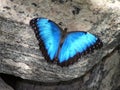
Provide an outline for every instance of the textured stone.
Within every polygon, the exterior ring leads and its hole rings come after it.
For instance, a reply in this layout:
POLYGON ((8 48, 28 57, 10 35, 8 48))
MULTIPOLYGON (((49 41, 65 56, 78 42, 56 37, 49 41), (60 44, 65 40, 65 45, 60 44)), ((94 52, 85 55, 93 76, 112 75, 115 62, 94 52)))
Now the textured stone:
POLYGON ((120 51, 119 53, 120 48, 118 48, 111 53, 113 54, 110 54, 103 59, 100 63, 94 66, 91 70, 91 71, 88 72, 83 76, 79 78, 65 82, 55 83, 47 83, 37 82, 25 80, 23 80, 19 78, 17 80, 17 77, 3 75, 7 82, 8 81, 7 79, 13 79, 13 80, 8 82, 14 84, 12 85, 15 89, 16 90, 119 90, 120 88, 120 69, 119 71, 120 65, 120 51), (14 82, 12 81, 15 80, 17 81, 14 82))
POLYGON ((71 80, 77 78, 78 78, 86 74, 93 66, 98 65, 102 62, 102 59, 114 51, 117 46, 120 45, 120 12, 120 6, 116 4, 120 3, 118 0, 115 0, 115 4, 110 1, 102 0, 100 4, 95 4, 98 2, 94 0, 86 0, 88 1, 80 0, 76 0, 74 1, 70 0, 66 0, 66 2, 59 2, 60 0, 53 1, 51 0, 41 0, 37 1, 19 0, 11 1, 13 0, 0 0, 0 34, 0 73, 6 73, 21 77, 21 78, 26 79, 43 82, 55 82, 71 80), (59 66, 47 63, 42 56, 37 43, 38 43, 32 30, 29 26, 28 24, 30 19, 36 17, 46 17, 53 20, 57 23, 62 22, 61 28, 62 26, 63 30, 64 28, 68 28, 68 31, 88 31, 99 36, 102 40, 104 45, 102 49, 98 50, 96 50, 93 54, 89 54, 83 57, 76 63, 75 64, 68 67, 63 67, 63 68, 59 66), (79 13, 73 13, 74 10, 75 12, 75 7, 79 8, 80 9, 79 13))
POLYGON ((0 90, 14 90, 8 85, 7 85, 0 77, 0 90))

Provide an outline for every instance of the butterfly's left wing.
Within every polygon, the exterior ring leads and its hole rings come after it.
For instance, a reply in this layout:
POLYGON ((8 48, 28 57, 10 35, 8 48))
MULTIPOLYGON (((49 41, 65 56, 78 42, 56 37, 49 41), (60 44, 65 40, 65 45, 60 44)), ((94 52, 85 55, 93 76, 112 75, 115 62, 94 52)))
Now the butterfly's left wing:
POLYGON ((59 63, 69 62, 69 59, 73 58, 74 59, 73 57, 79 54, 79 55, 88 50, 89 50, 102 47, 102 43, 98 37, 94 35, 87 32, 80 31, 78 32, 72 32, 68 34, 64 40, 63 44, 59 53, 58 60, 59 58, 59 63))
POLYGON ((47 61, 53 61, 56 57, 58 50, 60 42, 61 36, 61 30, 58 26, 57 24, 50 20, 46 18, 35 18, 31 20, 30 23, 30 24, 34 30, 35 33, 38 40, 39 40, 40 50, 41 50, 43 55, 47 61))

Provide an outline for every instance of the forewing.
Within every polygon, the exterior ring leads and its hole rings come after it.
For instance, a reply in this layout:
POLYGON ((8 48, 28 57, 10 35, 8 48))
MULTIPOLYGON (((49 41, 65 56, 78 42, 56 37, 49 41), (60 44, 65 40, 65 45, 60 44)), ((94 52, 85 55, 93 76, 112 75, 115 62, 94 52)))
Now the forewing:
POLYGON ((61 31, 59 27, 56 25, 58 24, 56 24, 52 21, 45 18, 34 18, 36 19, 32 19, 30 22, 30 24, 35 31, 36 35, 37 35, 38 39, 41 39, 39 40, 43 42, 39 42, 41 43, 39 44, 43 46, 40 46, 43 53, 44 53, 44 49, 42 49, 42 47, 45 48, 47 53, 44 54, 48 54, 48 55, 51 61, 52 60, 55 58, 55 57, 58 51, 60 41, 61 37, 61 31))
POLYGON ((59 63, 67 62, 70 58, 74 57, 75 55, 79 53, 80 54, 84 52, 90 48, 95 46, 93 45, 97 45, 100 46, 97 44, 101 44, 100 48, 102 45, 102 43, 98 37, 94 35, 87 32, 72 32, 68 34, 65 39, 62 46, 60 51, 59 54, 58 59, 59 57, 59 63))

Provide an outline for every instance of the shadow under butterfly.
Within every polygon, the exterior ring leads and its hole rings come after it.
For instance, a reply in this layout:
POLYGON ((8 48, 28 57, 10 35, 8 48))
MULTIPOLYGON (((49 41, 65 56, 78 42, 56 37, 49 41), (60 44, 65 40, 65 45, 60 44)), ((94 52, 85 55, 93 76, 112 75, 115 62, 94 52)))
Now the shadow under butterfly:
POLYGON ((67 32, 66 30, 62 30, 56 23, 46 18, 45 18, 39 17, 41 18, 35 18, 30 21, 30 25, 34 31, 36 35, 37 39, 39 42, 40 49, 45 59, 49 62, 56 63, 61 66, 67 66, 74 63, 74 62, 78 61, 78 59, 83 55, 87 55, 85 54, 91 53, 95 50, 93 49, 98 49, 102 47, 103 45, 102 41, 95 35, 92 34, 88 32, 80 31, 67 32))

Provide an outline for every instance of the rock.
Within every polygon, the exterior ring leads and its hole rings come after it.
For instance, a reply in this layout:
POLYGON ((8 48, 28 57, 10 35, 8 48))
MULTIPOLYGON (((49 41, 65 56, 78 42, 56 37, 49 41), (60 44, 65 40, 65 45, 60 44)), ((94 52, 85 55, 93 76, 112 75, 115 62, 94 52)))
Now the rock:
POLYGON ((12 88, 8 85, 0 78, 0 90, 13 90, 13 88, 12 88))
MULTIPOLYGON (((17 0, 13 1, 3 0, 5 1, 0 3, 0 7, 2 12, 0 12, 0 67, 0 73, 2 73, 11 74, 22 78, 25 79, 42 82, 55 82, 66 81, 81 77, 91 70, 96 66, 95 70, 95 74, 93 71, 93 76, 95 76, 97 72, 97 69, 100 71, 100 66, 104 57, 105 57, 111 54, 120 44, 120 14, 119 10, 120 10, 118 3, 120 3, 120 1, 116 0, 115 1, 114 3, 103 0, 102 0, 99 5, 95 0, 84 1, 74 0, 76 1, 68 0, 67 2, 59 3, 58 0, 55 2, 43 0, 40 0, 33 3, 32 1, 21 1, 17 0), (40 50, 39 52, 39 48, 38 43, 32 30, 28 24, 30 19, 34 17, 39 17, 46 17, 50 19, 51 19, 57 23, 61 22, 64 24, 60 27, 64 28, 67 27, 68 31, 88 31, 94 34, 98 35, 103 42, 104 45, 102 49, 98 50, 96 50, 93 54, 89 54, 83 57, 76 63, 68 67, 62 67, 52 64, 47 63, 42 56, 40 50), (76 10, 74 7, 80 8, 79 13, 78 12, 73 14, 73 11, 76 10)), ((88 87, 93 87, 94 83, 91 85, 88 87)), ((95 86, 96 84, 98 82, 95 82, 95 86)), ((103 88, 102 86, 98 88, 103 88)), ((96 79, 98 79, 97 76, 96 79)), ((90 84, 89 81, 88 84, 90 84)), ((104 81, 103 84, 105 84, 104 81)))
POLYGON ((119 69, 120 65, 120 53, 118 53, 118 50, 115 50, 113 53, 108 56, 107 56, 104 58, 103 59, 100 64, 95 66, 93 69, 92 71, 91 69, 91 73, 87 73, 89 74, 85 76, 84 79, 84 84, 83 88, 85 88, 80 90, 84 90, 89 90, 87 89, 92 90, 117 90, 115 89, 119 88, 120 84, 120 77, 119 79, 120 71, 119 69))
POLYGON ((120 88, 120 79, 119 74, 120 76, 120 69, 119 71, 120 65, 120 52, 118 52, 120 49, 120 48, 118 48, 112 52, 112 54, 104 58, 100 63, 96 65, 85 75, 79 78, 73 80, 67 81, 69 82, 52 83, 45 83, 32 81, 20 79, 19 77, 17 80, 17 77, 9 76, 8 78, 8 75, 3 75, 7 82, 10 79, 14 79, 10 82, 14 85, 12 85, 15 89, 16 90, 41 90, 39 89, 44 90, 119 90, 120 88), (14 83, 13 80, 16 80, 14 83))

